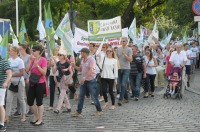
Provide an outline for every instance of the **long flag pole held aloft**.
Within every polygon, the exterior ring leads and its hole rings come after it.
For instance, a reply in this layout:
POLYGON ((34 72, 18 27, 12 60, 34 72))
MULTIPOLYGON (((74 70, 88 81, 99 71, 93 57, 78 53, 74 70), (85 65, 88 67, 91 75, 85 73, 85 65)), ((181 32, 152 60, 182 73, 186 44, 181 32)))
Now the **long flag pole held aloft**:
POLYGON ((19 32, 19 23, 18 10, 18 0, 16 0, 16 33, 18 38, 19 32))

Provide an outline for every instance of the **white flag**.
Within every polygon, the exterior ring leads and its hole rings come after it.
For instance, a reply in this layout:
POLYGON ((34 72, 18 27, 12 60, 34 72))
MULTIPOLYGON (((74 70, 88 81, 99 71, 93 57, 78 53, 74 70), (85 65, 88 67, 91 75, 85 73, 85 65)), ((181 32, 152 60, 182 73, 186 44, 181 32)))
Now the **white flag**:
POLYGON ((128 33, 130 37, 133 41, 133 44, 137 44, 137 40, 136 27, 136 19, 135 17, 129 28, 128 33))
POLYGON ((40 40, 43 40, 46 36, 46 34, 44 26, 41 20, 41 17, 39 17, 37 27, 38 32, 39 30, 39 36, 40 40))
POLYGON ((13 40, 12 46, 18 46, 19 41, 18 40, 15 34, 11 25, 10 23, 10 34, 12 37, 12 42, 13 40))
POLYGON ((154 27, 152 33, 153 37, 155 37, 158 41, 159 36, 157 28, 157 22, 155 21, 154 27))

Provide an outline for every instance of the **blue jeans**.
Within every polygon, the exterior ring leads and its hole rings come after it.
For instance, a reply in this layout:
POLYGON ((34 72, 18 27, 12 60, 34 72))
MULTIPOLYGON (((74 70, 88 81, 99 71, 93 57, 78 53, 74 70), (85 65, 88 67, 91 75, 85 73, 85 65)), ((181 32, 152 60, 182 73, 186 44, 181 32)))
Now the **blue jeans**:
POLYGON ((140 93, 141 81, 143 73, 144 72, 139 72, 141 73, 137 73, 137 75, 130 75, 129 78, 132 91, 132 96, 135 97, 139 97, 140 93))
POLYGON ((123 100, 123 98, 127 100, 128 100, 128 96, 127 89, 126 89, 129 76, 130 72, 130 70, 128 69, 119 69, 118 72, 118 83, 121 87, 121 91, 119 100, 121 100, 119 101, 123 100))
POLYGON ((102 111, 100 103, 98 99, 98 95, 97 92, 98 94, 97 90, 98 91, 96 79, 94 79, 90 81, 85 81, 83 85, 80 86, 80 92, 78 105, 77 112, 80 113, 82 112, 82 110, 84 102, 86 91, 87 90, 89 90, 91 95, 92 101, 94 101, 94 103, 96 107, 97 111, 100 111, 98 112, 102 111))

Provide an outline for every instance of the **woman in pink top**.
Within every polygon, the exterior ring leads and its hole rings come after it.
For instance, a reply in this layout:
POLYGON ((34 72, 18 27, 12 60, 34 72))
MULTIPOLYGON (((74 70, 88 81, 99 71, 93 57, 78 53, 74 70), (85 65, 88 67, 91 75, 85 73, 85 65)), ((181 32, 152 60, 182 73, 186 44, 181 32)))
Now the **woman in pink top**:
POLYGON ((39 45, 37 45, 32 47, 32 52, 33 58, 32 56, 26 68, 26 71, 29 72, 29 79, 26 80, 29 81, 30 85, 28 91, 27 102, 28 104, 31 108, 31 110, 34 114, 34 119, 30 123, 35 126, 39 126, 43 124, 43 113, 44 109, 43 104, 43 97, 46 91, 46 77, 47 65, 47 61, 45 57, 45 53, 43 47, 39 45), (34 101, 36 98, 36 104, 37 106, 34 105, 34 101))
POLYGON ((166 76, 169 76, 172 66, 170 62, 169 61, 171 54, 171 53, 175 50, 171 48, 169 51, 169 53, 166 57, 166 69, 165 70, 166 76))

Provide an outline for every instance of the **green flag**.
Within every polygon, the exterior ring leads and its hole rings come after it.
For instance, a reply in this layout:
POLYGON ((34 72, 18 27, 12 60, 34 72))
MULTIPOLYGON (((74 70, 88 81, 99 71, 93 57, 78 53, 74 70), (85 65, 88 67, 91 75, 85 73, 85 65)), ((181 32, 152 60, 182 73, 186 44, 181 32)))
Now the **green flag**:
POLYGON ((27 33, 24 20, 23 18, 22 21, 19 34, 19 41, 21 44, 25 42, 26 41, 25 37, 26 39, 25 34, 27 33))
POLYGON ((54 32, 53 27, 53 22, 51 13, 50 4, 49 2, 48 7, 46 12, 46 7, 45 10, 45 26, 46 34, 49 35, 50 35, 54 32))
MULTIPOLYGON (((51 13, 50 4, 49 2, 48 6, 47 11, 45 5, 44 8, 45 24, 45 29, 47 37, 47 40, 49 44, 47 45, 50 46, 50 48, 51 54, 55 55, 55 41, 54 37, 55 31, 53 27, 53 22, 51 13)), ((48 54, 50 54, 49 52, 48 54)))
POLYGON ((8 58, 8 31, 7 31, 0 44, 0 54, 2 58, 7 60, 8 58))

